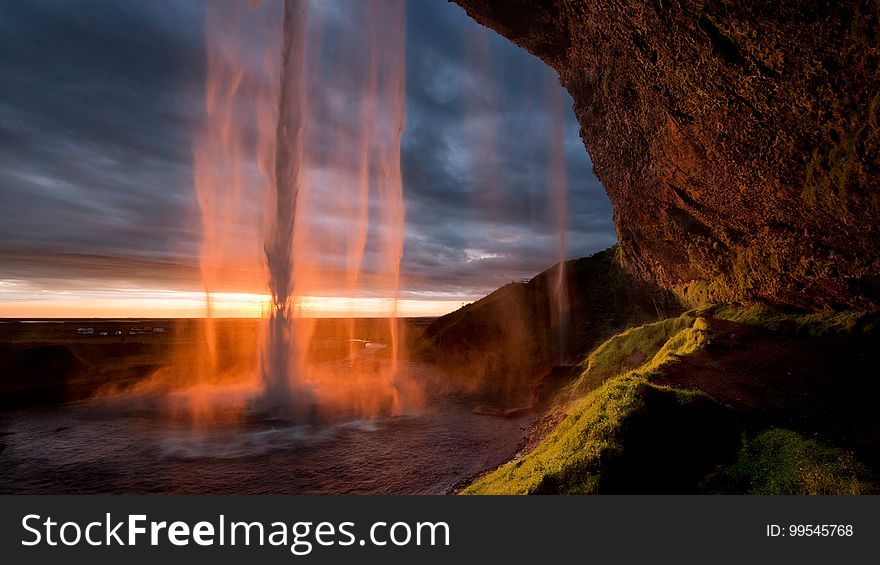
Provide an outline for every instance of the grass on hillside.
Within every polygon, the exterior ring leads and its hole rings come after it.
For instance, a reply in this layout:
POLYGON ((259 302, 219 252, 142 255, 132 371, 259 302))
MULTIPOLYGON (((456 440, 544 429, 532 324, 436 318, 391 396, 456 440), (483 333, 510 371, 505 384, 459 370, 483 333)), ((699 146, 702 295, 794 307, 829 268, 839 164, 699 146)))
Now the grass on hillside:
POLYGON ((584 362, 582 375, 565 391, 569 399, 578 398, 600 386, 608 379, 630 371, 635 371, 644 375, 668 363, 675 362, 677 358, 697 351, 708 341, 709 324, 705 318, 697 316, 691 311, 675 318, 670 318, 629 329, 612 337, 600 345, 584 362))
POLYGON ((585 371, 567 393, 582 396, 568 408, 568 414, 534 451, 481 478, 465 490, 463 494, 517 494, 558 493, 581 494, 615 491, 619 488, 629 492, 656 487, 688 491, 695 477, 689 476, 695 469, 707 471, 713 459, 703 459, 731 449, 723 438, 730 437, 729 423, 724 409, 702 393, 676 390, 647 383, 645 376, 659 368, 701 348, 706 343, 708 324, 706 319, 687 315, 630 329, 603 343, 587 361, 585 371), (646 475, 637 461, 652 464, 651 475, 646 475), (653 465, 659 461, 666 461, 662 470, 653 465), (636 470, 639 476, 630 481, 629 473, 636 470), (634 361, 634 352, 639 354, 639 361, 634 361))
POLYGON ((648 377, 678 362, 682 357, 699 352, 712 341, 712 320, 716 318, 770 329, 818 336, 873 331, 875 315, 858 313, 796 314, 770 308, 714 306, 626 330, 603 342, 584 363, 582 375, 559 396, 556 409, 567 414, 533 451, 474 481, 462 494, 590 494, 608 492, 699 492, 773 494, 857 494, 871 492, 873 482, 864 467, 847 452, 804 438, 791 430, 769 430, 745 440, 735 428, 732 413, 704 393, 671 388, 649 382, 648 377))

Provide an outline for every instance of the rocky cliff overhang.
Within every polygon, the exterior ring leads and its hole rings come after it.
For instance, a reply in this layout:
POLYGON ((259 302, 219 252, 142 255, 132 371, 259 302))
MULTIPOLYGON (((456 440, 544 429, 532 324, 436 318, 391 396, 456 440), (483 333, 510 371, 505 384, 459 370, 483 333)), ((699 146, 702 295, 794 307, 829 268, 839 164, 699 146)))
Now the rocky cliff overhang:
POLYGON ((810 308, 835 307, 876 308, 880 302, 880 215, 880 94, 880 1, 834 2, 802 0, 773 1, 623 0, 455 0, 471 17, 538 56, 556 70, 573 99, 582 138, 613 204, 617 231, 627 268, 637 277, 673 291, 687 301, 764 302, 810 308))

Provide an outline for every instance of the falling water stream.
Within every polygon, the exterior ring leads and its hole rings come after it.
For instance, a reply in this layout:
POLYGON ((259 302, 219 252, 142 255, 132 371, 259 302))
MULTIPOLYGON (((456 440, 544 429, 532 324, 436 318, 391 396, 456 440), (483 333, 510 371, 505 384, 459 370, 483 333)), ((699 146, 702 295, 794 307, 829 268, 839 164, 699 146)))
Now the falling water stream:
POLYGON ((307 390, 301 386, 294 366, 295 348, 293 318, 294 313, 292 244, 298 197, 302 181, 303 141, 305 110, 304 65, 307 4, 304 0, 284 0, 283 39, 280 62, 280 87, 275 135, 275 164, 273 173, 270 177, 270 225, 265 242, 265 251, 271 300, 264 356, 261 361, 261 375, 264 388, 264 401, 271 405, 297 406, 308 405, 307 390))

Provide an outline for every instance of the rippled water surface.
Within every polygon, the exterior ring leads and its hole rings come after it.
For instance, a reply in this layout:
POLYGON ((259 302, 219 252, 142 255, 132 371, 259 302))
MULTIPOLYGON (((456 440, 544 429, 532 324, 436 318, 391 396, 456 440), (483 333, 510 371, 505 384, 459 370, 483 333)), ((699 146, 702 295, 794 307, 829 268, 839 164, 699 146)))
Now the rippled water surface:
POLYGON ((0 493, 200 493, 233 494, 272 493, 412 493, 443 494, 461 481, 500 464, 516 453, 528 424, 528 416, 505 418, 475 414, 466 403, 449 396, 434 396, 422 414, 320 425, 304 425, 276 420, 254 419, 245 424, 197 426, 163 417, 157 396, 101 398, 52 408, 0 413, 0 441, 7 446, 0 454, 0 493))

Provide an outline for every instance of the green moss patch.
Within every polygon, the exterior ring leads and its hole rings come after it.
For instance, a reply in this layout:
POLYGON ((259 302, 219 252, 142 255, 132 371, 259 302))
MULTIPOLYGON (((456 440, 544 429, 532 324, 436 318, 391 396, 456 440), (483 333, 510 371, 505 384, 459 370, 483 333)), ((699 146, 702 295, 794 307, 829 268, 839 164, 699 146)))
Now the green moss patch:
POLYGON ((738 458, 734 463, 711 474, 702 483, 706 491, 714 493, 767 495, 772 494, 799 495, 850 495, 869 494, 874 492, 870 475, 863 466, 847 452, 804 437, 791 430, 783 429, 772 429, 744 442, 738 458))

